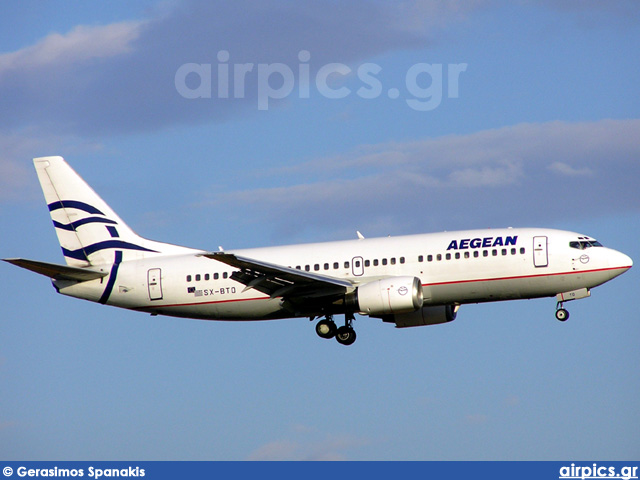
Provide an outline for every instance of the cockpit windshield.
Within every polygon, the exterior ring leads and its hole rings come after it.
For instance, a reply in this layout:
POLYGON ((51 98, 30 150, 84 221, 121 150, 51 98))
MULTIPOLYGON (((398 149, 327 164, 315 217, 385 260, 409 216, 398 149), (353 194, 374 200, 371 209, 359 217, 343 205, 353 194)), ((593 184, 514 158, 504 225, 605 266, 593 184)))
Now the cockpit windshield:
POLYGON ((569 247, 577 249, 582 250, 592 247, 602 247, 603 245, 599 242, 595 240, 581 240, 577 241, 572 241, 569 243, 569 247))

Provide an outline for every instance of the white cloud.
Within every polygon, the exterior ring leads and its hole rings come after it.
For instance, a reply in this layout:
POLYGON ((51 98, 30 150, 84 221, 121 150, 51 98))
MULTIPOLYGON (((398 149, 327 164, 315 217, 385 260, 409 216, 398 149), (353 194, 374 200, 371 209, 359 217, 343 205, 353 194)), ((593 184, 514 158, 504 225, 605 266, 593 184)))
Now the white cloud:
POLYGON ((346 434, 321 434, 316 428, 304 425, 296 424, 291 427, 292 433, 296 440, 284 439, 272 441, 260 446, 248 455, 247 459, 255 461, 339 461, 347 460, 349 451, 370 444, 369 440, 346 434))
POLYGON ((456 186, 477 187, 495 187, 517 183, 524 175, 524 170, 522 166, 519 162, 503 162, 502 165, 474 168, 468 168, 461 170, 455 170, 449 176, 451 183, 456 186))
POLYGON ((261 446, 250 454, 247 459, 253 461, 280 461, 293 460, 297 451, 299 450, 299 446, 291 441, 282 440, 280 441, 273 441, 261 446))
POLYGON ((464 135, 453 135, 410 142, 373 145, 356 148, 353 152, 327 158, 319 158, 298 167, 272 171, 274 182, 283 182, 284 186, 226 193, 211 198, 209 203, 233 205, 246 216, 248 212, 271 221, 275 230, 286 236, 298 235, 306 230, 350 232, 356 225, 372 234, 387 234, 390 227, 396 232, 488 226, 487 221, 495 221, 497 225, 548 224, 556 219, 561 204, 573 205, 578 197, 584 209, 576 214, 596 215, 619 211, 637 211, 640 207, 636 194, 636 179, 640 177, 640 119, 575 123, 557 122, 523 124, 464 135), (376 225, 383 225, 386 231, 376 231, 376 225), (310 171, 318 180, 308 181, 310 171))
POLYGON ((131 43, 139 36, 143 22, 123 22, 102 26, 78 26, 66 34, 52 33, 34 45, 13 52, 0 54, 0 76, 11 70, 18 70, 23 71, 46 67, 59 67, 98 58, 105 58, 127 53, 132 50, 131 43))
POLYGON ((309 64, 312 75, 322 65, 335 62, 351 64, 391 51, 428 47, 437 31, 428 26, 456 21, 467 8, 449 8, 442 0, 404 1, 399 5, 357 0, 341 4, 339 14, 321 3, 306 1, 281 3, 275 0, 226 2, 201 0, 185 0, 173 3, 171 9, 158 9, 148 19, 97 26, 80 25, 66 33, 53 33, 31 46, 0 55, 0 110, 14 113, 0 117, 0 127, 13 129, 36 125, 46 126, 48 132, 80 134, 147 131, 169 125, 203 123, 228 119, 236 115, 255 111, 257 107, 257 75, 247 75, 243 97, 192 102, 179 95, 175 86, 175 73, 185 63, 218 64, 217 53, 222 50, 229 51, 231 63, 284 63, 296 70, 299 64, 298 52, 306 49, 312 54, 309 64))
POLYGON ((548 168, 552 171, 567 176, 589 176, 593 175, 593 171, 587 167, 574 167, 563 162, 553 162, 548 168))
POLYGON ((40 156, 57 155, 63 153, 70 155, 77 152, 95 151, 101 149, 103 145, 70 136, 60 136, 41 134, 31 129, 23 129, 15 132, 4 133, 0 132, 0 204, 30 201, 42 202, 42 195, 36 179, 32 158, 40 156))

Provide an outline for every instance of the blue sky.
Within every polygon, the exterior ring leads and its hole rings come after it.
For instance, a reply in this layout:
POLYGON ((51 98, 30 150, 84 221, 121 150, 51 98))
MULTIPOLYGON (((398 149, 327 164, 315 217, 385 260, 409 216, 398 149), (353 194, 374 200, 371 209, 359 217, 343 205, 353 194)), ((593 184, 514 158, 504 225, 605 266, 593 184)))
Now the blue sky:
MULTIPOLYGON (((0 238, 0 256, 63 261, 30 158, 61 154, 129 224, 145 237, 211 250, 354 238, 357 229, 367 236, 506 226, 541 226, 580 231, 639 260, 640 206, 637 187, 640 176, 640 6, 635 1, 497 1, 213 2, 179 0, 164 2, 13 2, 4 6, 0 22, 0 214, 6 227, 0 238), (241 91, 231 75, 229 98, 218 94, 219 67, 252 64, 241 91), (211 65, 211 77, 190 74, 181 81, 178 72, 190 64, 211 65), (186 99, 183 92, 196 90, 210 79, 212 95, 186 99), (266 108, 258 108, 269 88, 274 92, 266 108), (411 100, 432 103, 420 111, 411 100)), ((57 296, 47 280, 3 263, 0 268, 0 456, 7 459, 99 459, 184 460, 307 459, 387 460, 624 459, 638 458, 640 333, 637 268, 596 290, 591 298, 569 304, 572 318, 563 325, 555 320, 553 299, 464 306, 452 324, 401 330, 365 317, 357 319, 358 340, 350 349, 318 338, 307 320, 246 323, 207 322, 147 316, 57 296)))

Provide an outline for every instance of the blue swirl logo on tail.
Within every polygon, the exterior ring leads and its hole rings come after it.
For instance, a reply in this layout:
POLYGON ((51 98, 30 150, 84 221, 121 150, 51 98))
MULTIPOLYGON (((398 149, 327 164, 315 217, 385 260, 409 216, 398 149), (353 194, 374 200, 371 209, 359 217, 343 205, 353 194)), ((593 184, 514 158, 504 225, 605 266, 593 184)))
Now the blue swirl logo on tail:
MULTIPOLYGON (((106 227, 108 234, 112 239, 96 242, 88 245, 84 245, 80 248, 72 250, 62 247, 63 256, 74 259, 85 261, 89 261, 88 256, 102 250, 116 248, 114 249, 143 251, 157 253, 157 251, 126 241, 113 239, 119 237, 117 230, 112 226, 118 224, 116 221, 106 218, 104 213, 95 207, 84 202, 72 200, 63 200, 49 204, 48 208, 50 212, 69 208, 83 211, 92 215, 100 215, 103 217, 92 216, 65 224, 59 222, 54 220, 53 223, 55 228, 67 231, 76 231, 81 227, 89 224, 100 223, 110 225, 106 227)), ((119 254, 121 261, 122 255, 121 250, 119 254)), ((116 262, 118 259, 118 255, 116 255, 116 262)))
POLYGON ((47 206, 50 212, 60 209, 67 208, 72 208, 84 211, 88 213, 93 214, 104 215, 104 213, 92 206, 86 203, 78 201, 68 200, 62 200, 64 201, 53 202, 47 206))

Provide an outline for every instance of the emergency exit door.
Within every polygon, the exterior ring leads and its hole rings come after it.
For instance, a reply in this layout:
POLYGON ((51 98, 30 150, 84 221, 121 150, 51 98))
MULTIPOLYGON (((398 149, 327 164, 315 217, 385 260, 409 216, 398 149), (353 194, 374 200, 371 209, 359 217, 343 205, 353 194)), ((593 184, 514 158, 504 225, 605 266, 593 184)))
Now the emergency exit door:
POLYGON ((161 280, 161 268, 156 268, 148 270, 148 286, 149 296, 150 300, 160 300, 163 298, 161 280))
POLYGON ((548 237, 544 236, 537 236, 533 238, 534 264, 535 267, 548 267, 548 237))
POLYGON ((354 276, 362 276, 364 273, 364 262, 362 257, 354 257, 352 260, 352 272, 354 276))

